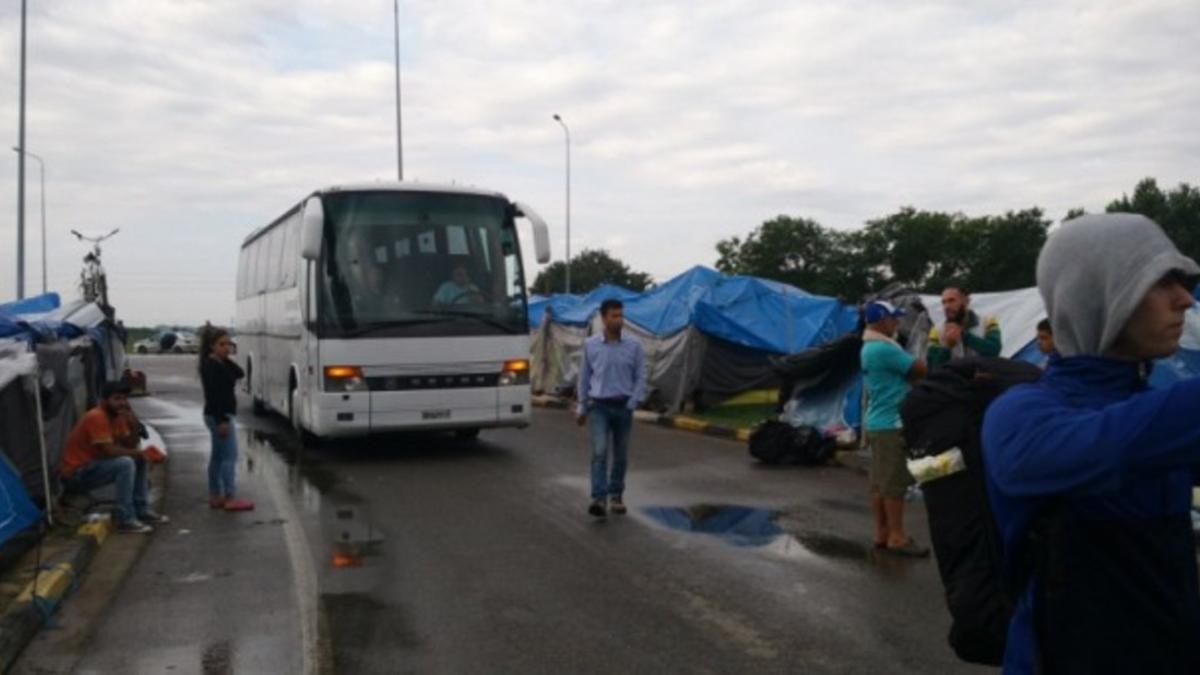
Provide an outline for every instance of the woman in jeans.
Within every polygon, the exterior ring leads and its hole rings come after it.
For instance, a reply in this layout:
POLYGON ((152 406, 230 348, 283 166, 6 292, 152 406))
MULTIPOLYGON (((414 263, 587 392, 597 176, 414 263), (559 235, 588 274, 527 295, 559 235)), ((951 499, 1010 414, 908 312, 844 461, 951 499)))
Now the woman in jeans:
POLYGON ((237 445, 235 424, 236 410, 236 397, 234 389, 238 380, 246 374, 229 356, 233 348, 228 331, 210 327, 202 332, 199 366, 204 395, 204 421, 211 435, 211 453, 208 467, 210 508, 231 511, 246 511, 255 508, 252 501, 236 498, 235 481, 237 458, 237 445))

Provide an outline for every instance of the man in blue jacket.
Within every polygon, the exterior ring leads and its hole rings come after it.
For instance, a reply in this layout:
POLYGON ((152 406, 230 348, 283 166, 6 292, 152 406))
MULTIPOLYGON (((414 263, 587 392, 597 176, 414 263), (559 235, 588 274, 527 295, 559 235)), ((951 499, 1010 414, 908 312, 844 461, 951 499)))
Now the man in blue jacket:
POLYGON ((1179 252, 1153 220, 1130 214, 1084 216, 1064 224, 1046 243, 1037 262, 1037 279, 1060 355, 1038 383, 1014 388, 995 402, 984 419, 983 442, 990 500, 1003 538, 1007 574, 1023 589, 1009 632, 1004 668, 1006 673, 1200 673, 1200 591, 1190 516, 1192 489, 1200 468, 1200 379, 1185 380, 1163 389, 1148 389, 1146 382, 1151 360, 1172 355, 1178 348, 1200 266, 1179 252))

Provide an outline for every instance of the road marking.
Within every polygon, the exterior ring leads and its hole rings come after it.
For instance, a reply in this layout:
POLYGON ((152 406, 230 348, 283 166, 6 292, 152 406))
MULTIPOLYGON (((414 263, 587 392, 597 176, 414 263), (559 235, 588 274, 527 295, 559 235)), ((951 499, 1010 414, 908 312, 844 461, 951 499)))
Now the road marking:
POLYGON ((281 477, 277 472, 268 469, 259 473, 266 485, 273 505, 283 520, 283 534, 295 580, 294 586, 297 605, 300 614, 303 672, 307 675, 315 675, 319 672, 317 655, 319 634, 318 625, 317 576, 309 551, 309 546, 300 515, 292 503, 281 477))
POLYGON ((30 583, 17 599, 17 602, 32 602, 35 594, 38 598, 55 602, 60 601, 70 586, 74 575, 73 566, 69 563, 61 563, 49 569, 40 573, 36 581, 36 589, 34 583, 30 583))

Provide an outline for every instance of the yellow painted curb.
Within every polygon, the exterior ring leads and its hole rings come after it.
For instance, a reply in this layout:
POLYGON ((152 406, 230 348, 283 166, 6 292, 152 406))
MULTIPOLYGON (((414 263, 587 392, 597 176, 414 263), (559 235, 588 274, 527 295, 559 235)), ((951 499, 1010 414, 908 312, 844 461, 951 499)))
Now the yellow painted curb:
POLYGON ((699 432, 703 432, 705 428, 709 426, 708 422, 688 417, 678 416, 673 419, 673 426, 680 429, 699 432))
POLYGON ((750 438, 751 434, 751 429, 742 428, 737 430, 736 437, 738 441, 744 442, 748 442, 750 438))
MULTIPOLYGON (((37 580, 36 594, 39 598, 57 600, 63 597, 70 586, 74 573, 72 565, 68 563, 61 563, 39 574, 37 580)), ((30 583, 27 587, 17 598, 17 602, 32 602, 35 592, 34 584, 30 583)))
POLYGON ((78 528, 77 532, 79 535, 90 536, 94 538, 98 546, 103 544, 111 533, 112 528, 110 519, 105 519, 94 522, 86 523, 78 528))

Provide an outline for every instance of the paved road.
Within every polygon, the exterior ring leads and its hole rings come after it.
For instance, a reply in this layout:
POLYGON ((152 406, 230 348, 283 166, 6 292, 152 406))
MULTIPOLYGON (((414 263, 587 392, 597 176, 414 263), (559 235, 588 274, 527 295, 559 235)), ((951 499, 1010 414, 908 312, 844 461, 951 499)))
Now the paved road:
MULTIPOLYGON (((295 583, 297 563, 280 565, 287 542, 303 541, 304 566, 314 574, 324 652, 337 672, 742 672, 871 673, 984 672, 962 666, 944 644, 947 620, 933 562, 875 557, 869 552, 870 514, 865 505, 865 478, 844 468, 771 470, 751 462, 741 444, 642 425, 635 427, 627 500, 631 515, 598 523, 586 515, 588 461, 582 433, 562 411, 537 411, 531 429, 486 432, 478 443, 461 443, 440 436, 403 436, 303 450, 279 419, 243 416, 243 467, 260 504, 271 505, 271 485, 280 504, 270 515, 299 523, 297 539, 263 528, 261 536, 269 550, 238 558, 276 569, 279 582, 295 583), (734 531, 716 535, 686 531, 692 522, 733 523, 734 531)), ((160 399, 182 416, 198 414, 199 393, 190 374, 191 358, 140 358, 160 399)), ((202 479, 191 472, 171 477, 171 493, 202 479)), ((302 627, 282 621, 272 634, 297 636, 302 627)), ((923 537, 924 517, 918 506, 912 513, 912 530, 923 537)), ((188 610, 222 613, 220 597, 188 610)), ((146 558, 169 545, 156 539, 146 558)))

